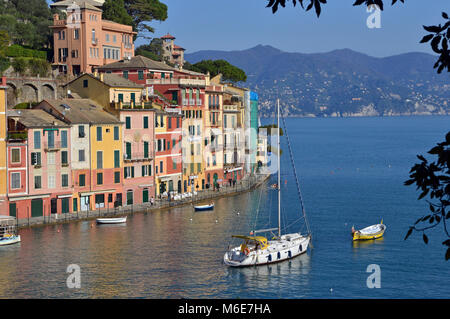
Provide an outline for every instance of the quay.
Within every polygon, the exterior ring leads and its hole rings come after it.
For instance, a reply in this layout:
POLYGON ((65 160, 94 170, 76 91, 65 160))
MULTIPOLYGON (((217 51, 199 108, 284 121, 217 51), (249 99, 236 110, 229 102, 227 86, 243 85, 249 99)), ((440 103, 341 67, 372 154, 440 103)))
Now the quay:
POLYGON ((155 200, 153 204, 149 202, 147 203, 130 205, 113 208, 107 208, 87 211, 83 211, 61 214, 54 214, 47 216, 23 218, 17 221, 18 228, 24 228, 55 224, 61 224, 76 221, 89 220, 104 217, 123 216, 138 213, 150 212, 157 210, 166 210, 171 208, 184 206, 208 200, 217 199, 223 197, 238 195, 255 189, 261 186, 270 178, 270 174, 259 174, 247 177, 236 183, 236 186, 223 186, 218 190, 208 190, 200 191, 191 197, 178 200, 169 200, 165 198, 155 200))

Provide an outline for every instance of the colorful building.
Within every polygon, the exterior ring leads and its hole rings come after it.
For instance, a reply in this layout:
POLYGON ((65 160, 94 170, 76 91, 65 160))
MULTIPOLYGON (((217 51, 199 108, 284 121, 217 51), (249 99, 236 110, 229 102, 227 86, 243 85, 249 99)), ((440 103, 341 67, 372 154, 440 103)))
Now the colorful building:
POLYGON ((71 174, 71 164, 70 160, 71 152, 71 133, 69 125, 42 110, 36 109, 27 109, 23 110, 13 110, 8 113, 8 197, 10 214, 20 219, 34 217, 48 216, 52 214, 68 213, 72 210, 70 205, 73 192, 73 184, 71 174))
POLYGON ((156 110, 155 119, 155 172, 156 196, 160 197, 170 194, 182 193, 182 149, 181 145, 182 139, 182 116, 176 113, 167 112, 162 110, 156 110))
POLYGON ((149 201, 156 196, 155 171, 155 129, 154 127, 156 110, 144 108, 124 108, 116 109, 120 121, 124 123, 123 134, 124 170, 123 189, 126 194, 126 205, 145 203, 149 201))
POLYGON ((7 137, 7 116, 6 112, 7 108, 7 88, 6 77, 0 77, 0 210, 4 212, 8 212, 7 193, 7 151, 6 147, 7 137))
POLYGON ((211 83, 223 85, 224 89, 224 104, 223 108, 224 120, 224 134, 229 135, 225 143, 224 152, 227 153, 226 160, 227 163, 225 165, 225 154, 224 157, 224 179, 229 183, 235 180, 239 180, 249 173, 246 168, 246 161, 247 159, 245 146, 246 132, 245 126, 246 122, 245 119, 246 113, 245 102, 246 93, 248 89, 239 87, 232 83, 223 83, 221 73, 215 77, 211 79, 211 83), (227 119, 230 118, 235 118, 235 128, 231 129, 229 126, 234 124, 227 119), (230 164, 229 158, 233 159, 230 164), (225 128, 225 120, 226 124, 227 128, 225 128))
POLYGON ((205 127, 204 132, 205 150, 204 155, 206 164, 205 169, 207 188, 215 188, 224 183, 224 172, 223 159, 224 159, 223 146, 223 86, 210 83, 207 84, 205 91, 206 101, 207 105, 205 109, 204 124, 205 127))
POLYGON ((67 18, 63 19, 57 14, 53 14, 53 23, 50 27, 53 31, 53 43, 54 57, 53 66, 61 72, 75 75, 92 72, 94 68, 111 62, 129 58, 134 56, 134 49, 133 38, 136 33, 132 30, 132 26, 125 25, 102 19, 102 9, 88 1, 74 0, 70 1, 58 2, 52 5, 60 9, 64 8, 67 18))
POLYGON ((142 94, 144 86, 124 78, 116 74, 103 73, 99 73, 92 74, 86 73, 82 75, 64 85, 67 95, 71 97, 84 99, 89 98, 105 108, 121 109, 126 108, 130 108, 142 106, 142 94))
POLYGON ((172 64, 176 67, 183 67, 185 61, 184 60, 184 53, 185 49, 179 46, 174 43, 175 37, 169 34, 167 34, 160 38, 163 42, 162 44, 163 52, 163 56, 164 60, 172 64))
POLYGON ((72 172, 74 183, 74 197, 77 202, 76 208, 82 211, 87 210, 108 209, 123 205, 122 183, 123 177, 123 134, 122 130, 123 124, 114 116, 104 110, 100 105, 89 99, 63 99, 61 100, 44 100, 34 108, 44 110, 55 117, 71 125, 72 137, 72 172))
POLYGON ((240 107, 241 97, 233 92, 228 90, 226 87, 224 92, 223 113, 223 128, 224 150, 224 180, 230 184, 228 185, 234 185, 235 182, 242 179, 243 175, 244 153, 244 132, 240 124, 240 107))

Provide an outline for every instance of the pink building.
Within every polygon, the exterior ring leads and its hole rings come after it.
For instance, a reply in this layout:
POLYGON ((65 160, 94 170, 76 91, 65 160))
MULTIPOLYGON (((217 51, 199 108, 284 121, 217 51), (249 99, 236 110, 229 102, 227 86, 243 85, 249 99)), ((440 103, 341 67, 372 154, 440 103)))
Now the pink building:
POLYGON ((68 0, 66 6, 67 19, 61 20, 58 14, 54 14, 52 24, 54 43, 54 57, 53 66, 61 72, 76 75, 83 73, 92 73, 93 68, 134 56, 134 51, 133 36, 137 33, 133 31, 131 26, 125 25, 102 19, 102 10, 86 1, 72 1, 70 5, 68 0))
POLYGON ((126 195, 126 200, 124 204, 129 205, 150 202, 152 198, 155 198, 155 177, 154 158, 155 160, 154 133, 155 109, 138 108, 130 109, 119 109, 119 120, 125 124, 123 131, 124 157, 124 168, 123 191, 126 195))
POLYGON ((67 213, 71 211, 71 201, 73 189, 71 175, 70 160, 70 126, 58 120, 51 115, 42 110, 35 110, 27 109, 10 111, 8 116, 8 197, 10 214, 20 219, 32 217, 48 216, 52 214, 67 213))

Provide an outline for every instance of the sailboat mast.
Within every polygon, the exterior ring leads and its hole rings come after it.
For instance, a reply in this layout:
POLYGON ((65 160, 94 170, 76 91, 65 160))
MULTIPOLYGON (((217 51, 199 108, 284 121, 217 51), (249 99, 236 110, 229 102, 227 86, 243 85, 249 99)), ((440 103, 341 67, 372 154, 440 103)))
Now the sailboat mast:
POLYGON ((278 157, 278 187, 278 237, 281 238, 281 174, 280 159, 281 155, 280 142, 280 114, 279 99, 277 99, 277 128, 278 132, 277 137, 277 141, 278 147, 277 145, 278 157))

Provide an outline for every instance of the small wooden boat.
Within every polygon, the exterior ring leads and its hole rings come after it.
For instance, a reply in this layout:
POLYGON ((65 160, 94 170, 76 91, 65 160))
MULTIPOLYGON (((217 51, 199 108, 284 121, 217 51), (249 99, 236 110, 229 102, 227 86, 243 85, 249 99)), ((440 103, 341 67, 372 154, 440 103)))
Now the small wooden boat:
POLYGON ((125 223, 127 219, 127 217, 121 217, 119 218, 98 218, 96 219, 97 223, 102 224, 112 224, 125 223))
POLYGON ((2 216, 4 215, 0 216, 0 246, 13 244, 17 243, 21 241, 21 237, 18 234, 16 218, 12 216, 2 216))
POLYGON ((372 225, 367 227, 360 230, 355 230, 353 226, 352 229, 352 233, 353 241, 362 240, 369 240, 381 238, 383 236, 386 229, 386 225, 383 224, 383 221, 381 221, 380 224, 372 225))
POLYGON ((214 203, 209 203, 211 204, 203 205, 194 205, 194 207, 195 211, 199 211, 212 210, 214 207, 214 203))

